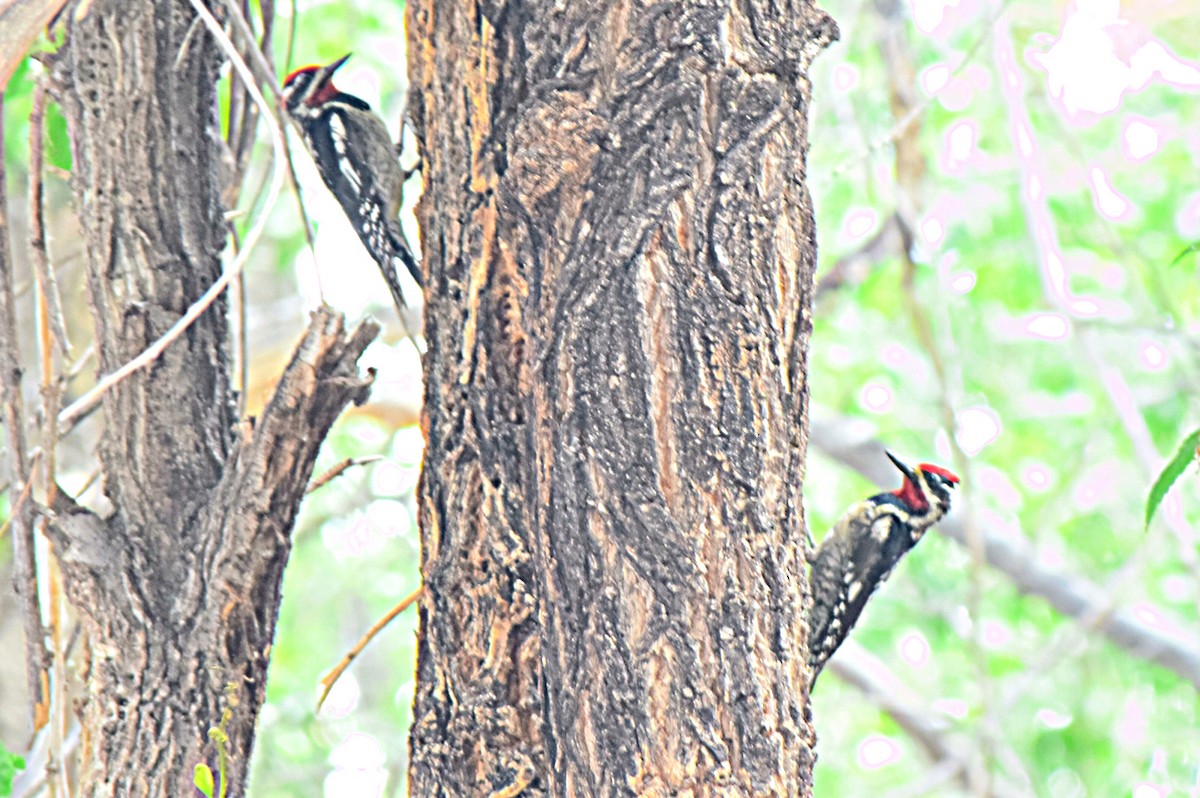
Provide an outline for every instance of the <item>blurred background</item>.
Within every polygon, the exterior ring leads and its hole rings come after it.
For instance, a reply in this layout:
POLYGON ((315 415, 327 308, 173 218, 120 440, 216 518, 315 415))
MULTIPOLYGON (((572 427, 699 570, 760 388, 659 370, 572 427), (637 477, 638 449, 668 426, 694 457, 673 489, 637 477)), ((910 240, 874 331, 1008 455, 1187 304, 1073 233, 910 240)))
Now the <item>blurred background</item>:
MULTIPOLYGON (((1200 236, 1200 2, 1032 2, 1028 0, 830 0, 843 37, 815 63, 809 179, 817 214, 820 260, 810 367, 812 439, 805 489, 809 524, 817 540, 850 504, 898 481, 880 449, 949 467, 964 479, 954 514, 894 572, 814 692, 818 796, 1008 795, 1165 797, 1200 793, 1200 534, 1195 467, 1185 471, 1145 528, 1147 497, 1155 478, 1200 422, 1200 289, 1194 244, 1200 236)), ((281 198, 244 277, 247 413, 260 407, 303 327, 307 312, 323 299, 355 319, 370 312, 387 327, 364 361, 379 370, 372 400, 342 417, 326 446, 317 472, 350 458, 367 458, 309 496, 296 533, 250 789, 255 798, 402 796, 412 695, 415 613, 398 616, 341 678, 317 714, 318 680, 381 615, 420 584, 412 494, 421 459, 419 358, 394 315, 385 285, 298 146, 298 175, 317 236, 309 250, 293 195, 281 198)), ((381 110, 397 136, 405 91, 401 4, 381 0, 278 6, 275 55, 278 71, 355 52, 337 82, 381 110)), ((65 177, 70 158, 61 116, 48 114, 50 245, 84 389, 93 372, 79 248, 65 177)), ((28 114, 39 66, 27 62, 12 80, 4 104, 10 212, 19 259, 27 233, 28 114)), ((0 671, 0 745, 23 752, 28 741, 19 619, 10 591, 0 599, 0 671)), ((90 421, 60 444, 60 478, 69 491, 84 489, 95 466, 90 421)), ((238 206, 250 215, 259 209, 265 158, 255 158, 238 206)), ((12 554, 0 544, 0 582, 9 583, 12 554)))

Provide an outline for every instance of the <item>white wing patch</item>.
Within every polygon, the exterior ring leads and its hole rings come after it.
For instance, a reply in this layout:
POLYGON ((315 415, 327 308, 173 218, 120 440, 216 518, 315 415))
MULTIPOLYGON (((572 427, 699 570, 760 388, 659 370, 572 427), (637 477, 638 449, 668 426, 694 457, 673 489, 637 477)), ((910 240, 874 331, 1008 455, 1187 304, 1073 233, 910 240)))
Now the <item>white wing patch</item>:
POLYGON ((329 116, 331 136, 335 150, 339 170, 352 186, 357 193, 362 193, 363 182, 361 177, 355 170, 352 160, 347 157, 347 132, 343 122, 339 115, 335 113, 329 116))
POLYGON ((884 514, 875 520, 871 526, 871 537, 880 544, 884 543, 890 535, 893 519, 890 515, 884 514))

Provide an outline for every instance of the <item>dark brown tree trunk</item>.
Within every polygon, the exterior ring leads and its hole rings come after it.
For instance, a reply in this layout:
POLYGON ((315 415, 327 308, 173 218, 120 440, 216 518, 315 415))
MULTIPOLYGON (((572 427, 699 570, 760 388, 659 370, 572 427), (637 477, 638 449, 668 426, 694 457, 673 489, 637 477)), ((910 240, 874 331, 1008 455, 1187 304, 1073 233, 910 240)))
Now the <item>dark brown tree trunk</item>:
MULTIPOLYGON (((208 731, 219 726, 229 735, 228 796, 242 796, 257 714, 265 693, 265 678, 293 522, 321 442, 345 403, 363 398, 370 382, 359 377, 354 361, 377 332, 370 324, 349 335, 332 312, 319 310, 268 407, 257 422, 239 422, 231 396, 224 302, 219 300, 149 367, 137 372, 103 396, 99 457, 111 513, 102 518, 59 496, 51 532, 69 596, 83 619, 87 639, 80 796, 191 796, 194 766, 205 762, 218 771, 218 753, 208 731)), ((216 45, 185 0, 99 0, 82 20, 70 22, 66 44, 55 63, 56 92, 69 123, 73 150, 72 182, 87 246, 87 282, 101 375, 113 372, 161 336, 218 277, 226 229, 219 194, 215 85, 219 60, 216 45)))
POLYGON ((688 2, 638 4, 409 0, 412 115, 425 144, 427 188, 419 210, 428 272, 425 430, 428 444, 420 494, 425 579, 411 771, 414 796, 808 795, 813 761, 803 618, 805 537, 801 498, 807 424, 805 375, 815 248, 811 206, 804 183, 809 62, 837 34, 832 22, 810 4, 688 2))

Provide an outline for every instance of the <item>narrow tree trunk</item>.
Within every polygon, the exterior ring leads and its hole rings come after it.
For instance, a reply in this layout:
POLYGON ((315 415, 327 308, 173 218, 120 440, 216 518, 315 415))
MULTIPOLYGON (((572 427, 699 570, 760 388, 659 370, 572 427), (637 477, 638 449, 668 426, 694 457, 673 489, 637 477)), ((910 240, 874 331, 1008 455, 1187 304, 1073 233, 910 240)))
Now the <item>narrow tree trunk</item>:
MULTIPOLYGON (((346 335, 339 316, 319 311, 261 420, 239 426, 231 395, 224 302, 218 301, 150 366, 105 393, 99 456, 112 513, 102 519, 60 495, 50 536, 62 563, 67 593, 83 619, 87 636, 80 796, 194 796, 193 771, 202 762, 219 771, 217 749, 208 732, 219 727, 228 736, 227 795, 242 796, 257 714, 265 693, 265 676, 293 523, 321 441, 346 402, 363 399, 368 383, 359 378, 354 362, 377 332, 373 324, 346 335)), ((74 147, 72 182, 86 240, 88 296, 93 310, 100 374, 111 373, 164 333, 218 276, 226 229, 219 198, 215 84, 219 59, 213 41, 186 0, 98 0, 82 20, 72 21, 53 71, 74 147)))
POLYGON ((420 491, 425 581, 411 770, 413 795, 809 795, 814 734, 808 720, 803 612, 805 539, 801 497, 807 423, 805 374, 815 247, 810 201, 804 185, 809 63, 837 31, 811 4, 681 2, 655 5, 539 2, 469 4, 409 0, 411 112, 424 139, 428 185, 420 209, 427 269, 426 460, 420 491))

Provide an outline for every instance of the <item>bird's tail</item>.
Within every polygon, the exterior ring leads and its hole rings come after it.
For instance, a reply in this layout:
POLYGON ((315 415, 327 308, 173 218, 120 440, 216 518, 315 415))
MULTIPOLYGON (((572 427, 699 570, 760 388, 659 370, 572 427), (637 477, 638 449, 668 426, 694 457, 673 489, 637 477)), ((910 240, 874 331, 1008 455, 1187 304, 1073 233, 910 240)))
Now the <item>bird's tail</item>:
POLYGON ((422 352, 417 340, 420 333, 418 320, 418 330, 414 333, 409 305, 402 291, 398 268, 398 264, 403 266, 413 278, 419 287, 423 287, 423 279, 419 264, 407 242, 400 233, 389 235, 392 253, 390 258, 378 264, 382 275, 387 285, 400 320, 406 334, 422 352))

